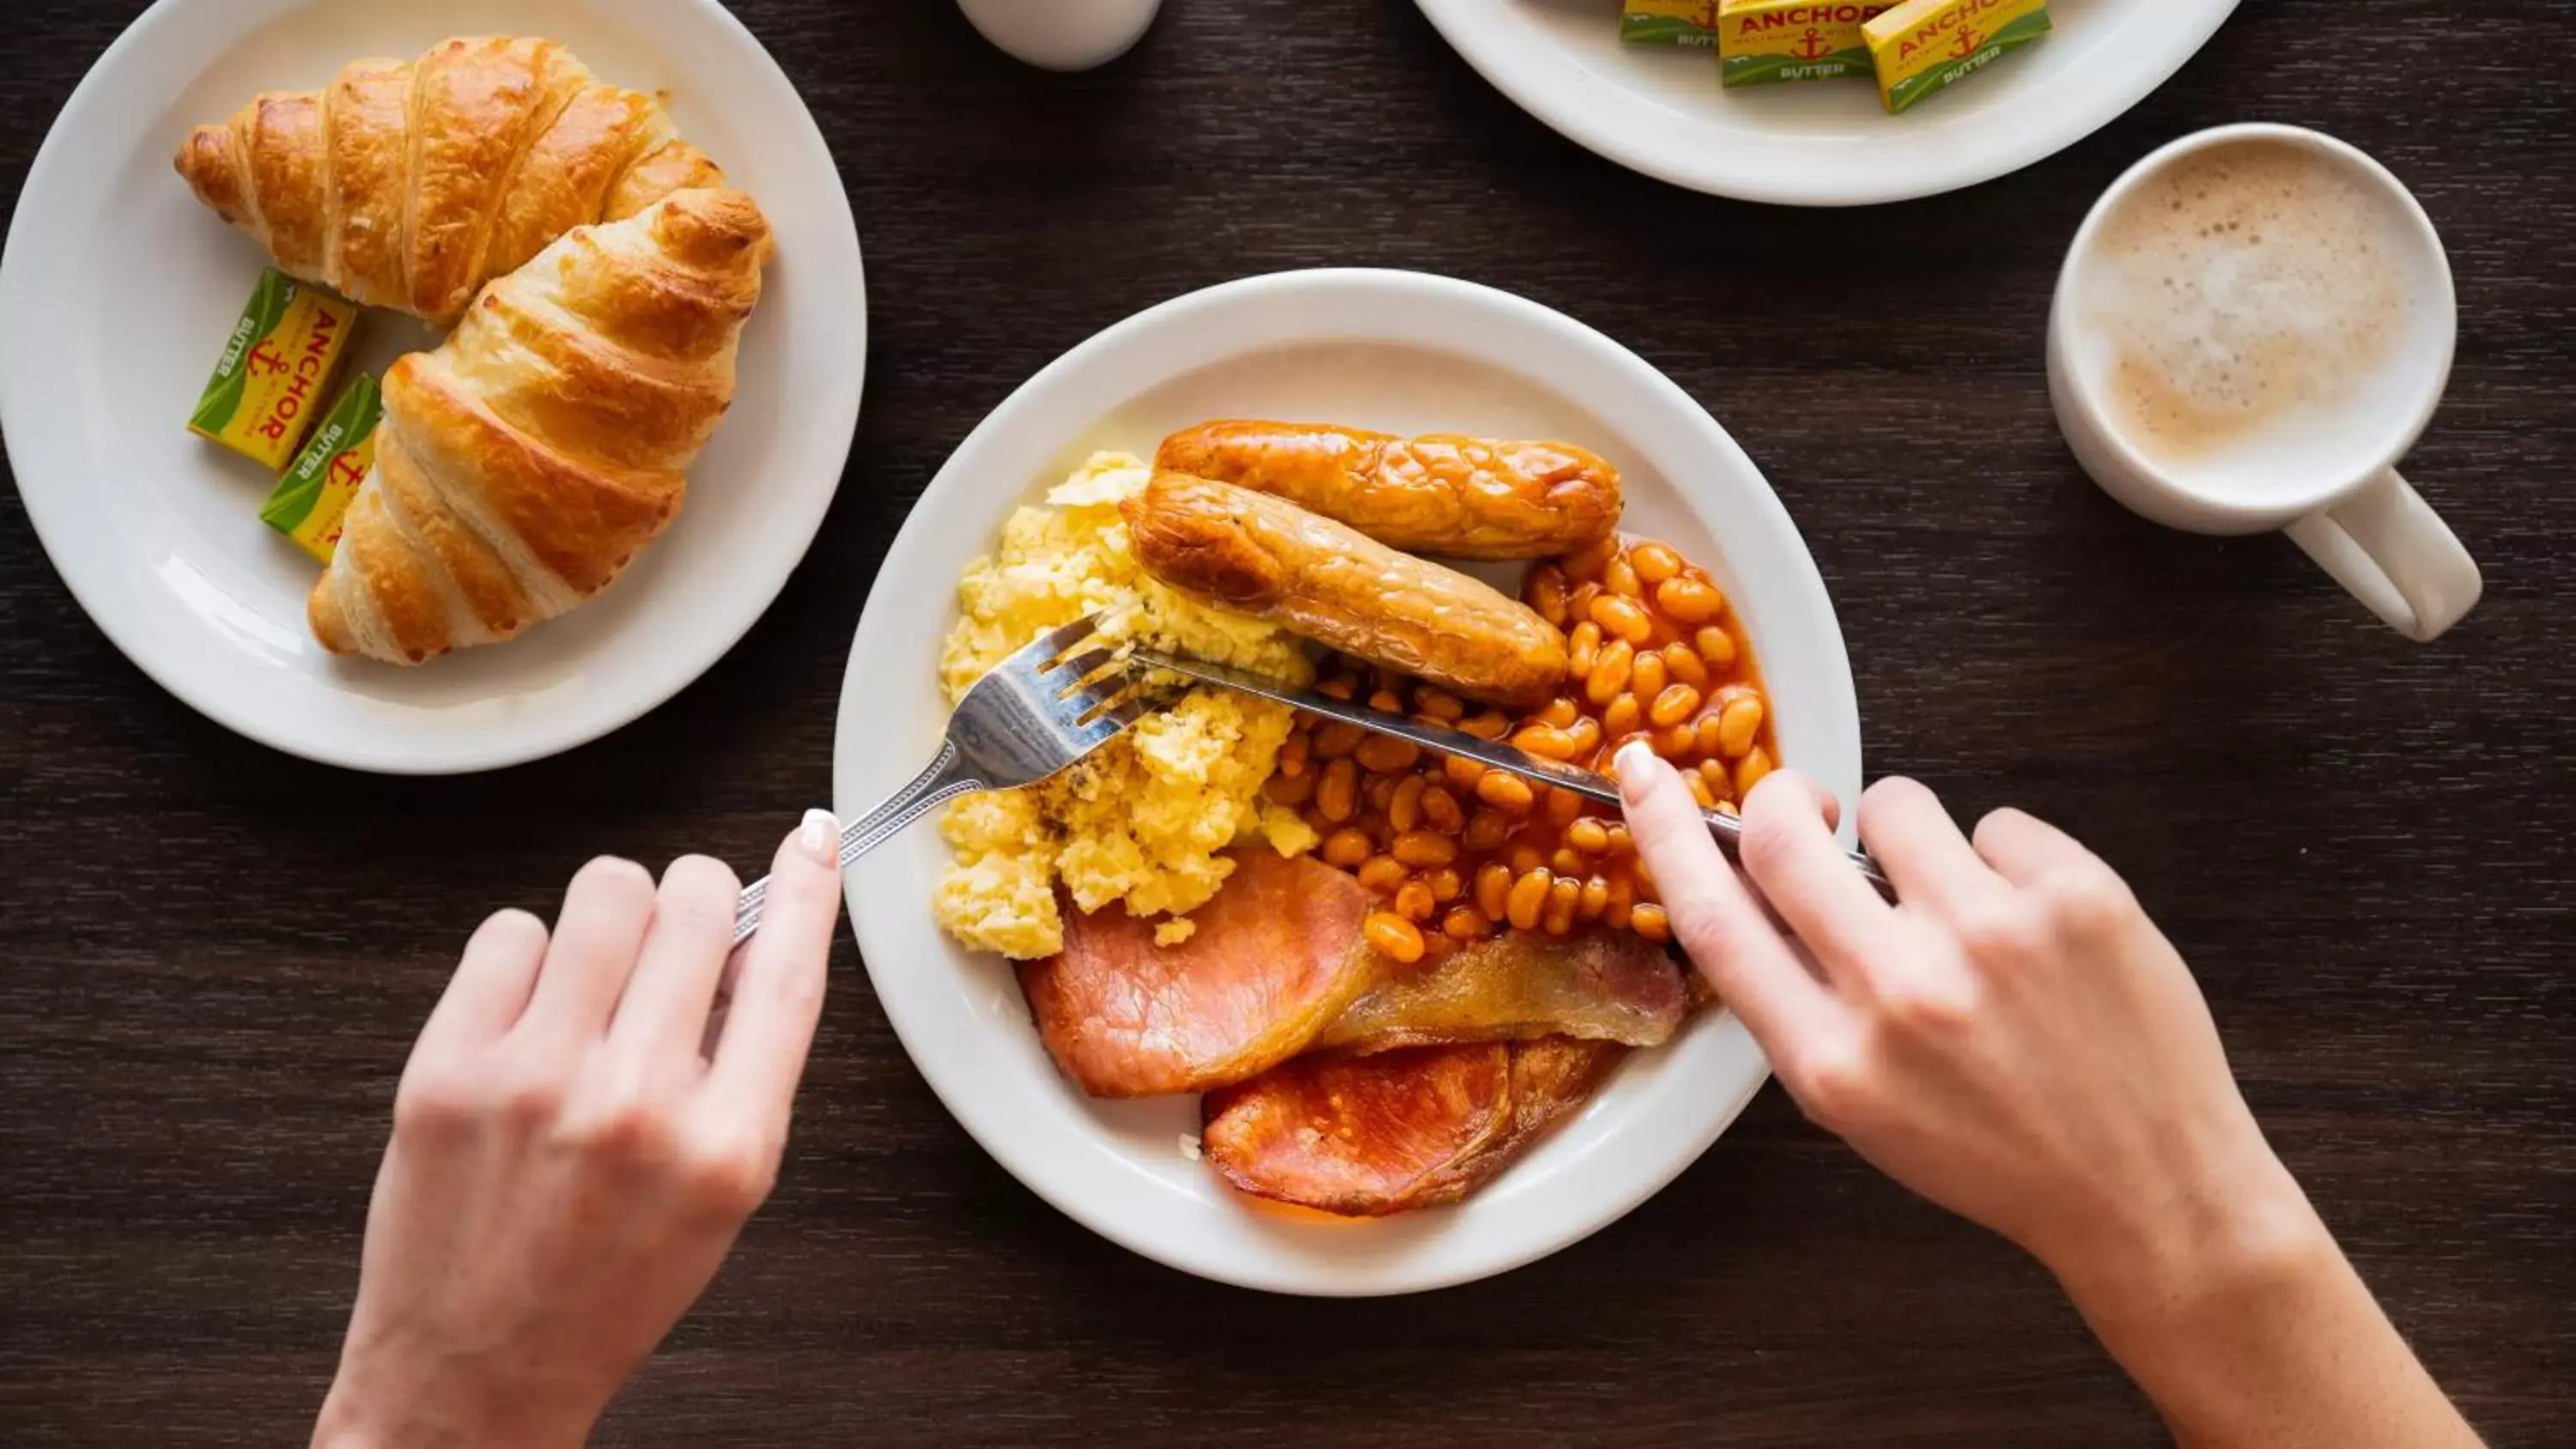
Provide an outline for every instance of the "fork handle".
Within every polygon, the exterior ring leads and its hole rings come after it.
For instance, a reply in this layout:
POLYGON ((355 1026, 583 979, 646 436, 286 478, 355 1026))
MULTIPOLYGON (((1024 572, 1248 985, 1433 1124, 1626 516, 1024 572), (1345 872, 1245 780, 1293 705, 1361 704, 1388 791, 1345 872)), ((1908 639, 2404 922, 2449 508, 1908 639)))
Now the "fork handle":
MULTIPOLYGON (((839 862, 843 869, 938 806, 960 795, 989 787, 965 765, 954 741, 944 741, 936 757, 915 779, 869 813, 845 826, 840 839, 839 862)), ((732 944, 738 946, 760 928, 769 878, 765 877, 745 889, 739 897, 732 944)))

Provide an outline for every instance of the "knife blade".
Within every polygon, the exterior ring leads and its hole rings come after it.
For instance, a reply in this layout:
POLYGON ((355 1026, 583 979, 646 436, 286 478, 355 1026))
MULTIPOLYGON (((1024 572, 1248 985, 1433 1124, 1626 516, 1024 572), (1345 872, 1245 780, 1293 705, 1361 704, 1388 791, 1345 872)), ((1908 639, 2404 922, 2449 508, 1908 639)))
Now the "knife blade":
MULTIPOLYGON (((1250 672, 1137 646, 1128 655, 1133 662, 1234 691, 1259 697, 1412 743, 1428 751, 1463 757, 1537 783, 1556 786, 1617 810, 1622 802, 1615 782, 1597 772, 1531 754, 1501 741, 1489 741, 1450 727, 1390 713, 1293 687, 1250 672)), ((1701 815, 1728 860, 1739 861, 1742 824, 1736 816, 1720 811, 1701 811, 1701 815)), ((1891 902, 1897 899, 1893 885, 1875 863, 1858 851, 1845 854, 1879 894, 1891 902)))

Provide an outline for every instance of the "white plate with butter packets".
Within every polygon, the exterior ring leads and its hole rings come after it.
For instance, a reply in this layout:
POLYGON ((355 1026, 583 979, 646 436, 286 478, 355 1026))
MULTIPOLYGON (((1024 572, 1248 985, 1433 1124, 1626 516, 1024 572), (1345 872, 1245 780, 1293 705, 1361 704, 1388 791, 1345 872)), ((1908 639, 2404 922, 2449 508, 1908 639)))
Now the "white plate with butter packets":
MULTIPOLYGON (((494 768, 562 751, 615 729, 674 694, 722 656, 762 613, 804 553, 837 488, 855 429, 865 361, 865 285, 852 210, 819 129, 774 59, 716 0, 439 0, 161 0, 107 50, 64 108, 28 176, 0 263, 0 429, 32 523, 69 590, 110 639, 151 678, 217 722, 283 751, 343 767, 422 775, 494 768), (569 303, 491 312, 498 279, 476 314, 542 318, 529 351, 567 373, 618 366, 634 385, 533 390, 487 413, 522 451, 474 450, 543 479, 567 456, 595 509, 553 503, 510 514, 461 488, 440 493, 440 526, 461 521, 524 586, 532 619, 591 590, 550 545, 580 534, 613 585, 509 642, 460 649, 416 668, 328 654, 308 626, 307 601, 323 565, 261 516, 281 469, 189 432, 192 411, 271 255, 200 201, 172 161, 197 125, 224 123, 260 95, 324 88, 362 57, 411 60, 457 36, 519 37, 568 117, 579 103, 601 125, 549 127, 543 135, 618 136, 624 156, 682 155, 670 133, 701 149, 765 215, 774 248, 740 341, 729 415, 708 381, 722 365, 720 342, 666 367, 715 331, 620 331, 569 303), (575 428, 649 389, 684 401, 649 415, 725 420, 686 470, 686 498, 649 549, 628 542, 662 516, 684 448, 643 459, 638 428, 575 428), (566 51, 601 84, 579 90, 566 51)), ((386 307, 364 309, 343 376, 373 375, 445 334, 386 307)), ((606 145, 548 153, 553 164, 605 187, 671 190, 639 158, 605 169, 606 145)), ((430 568, 413 575, 452 620, 466 605, 465 568, 430 568)), ((736 319, 743 292, 694 291, 686 316, 736 319)), ((426 537, 419 513, 387 505, 384 518, 405 545, 426 537)), ((688 262, 693 275, 740 279, 739 252, 688 262)), ((549 219, 522 227, 526 253, 561 233, 549 219)), ((663 248, 648 263, 682 276, 678 252, 663 248)), ((286 101, 273 114, 286 127, 308 102, 286 101)), ((620 265, 605 247, 590 276, 620 265)), ((757 225, 736 208, 737 238, 757 225)), ((552 276, 542 255, 521 270, 552 276)))
MULTIPOLYGON (((1892 117, 1883 110, 1863 54, 1856 74, 1783 83, 1723 86, 1714 48, 1624 41, 1620 0, 1416 0, 1421 10, 1478 72, 1532 115, 1580 145, 1643 174, 1706 193, 1780 205, 1841 206, 1895 202, 1969 187, 2033 164, 2078 141, 2130 109, 2182 67, 2232 14, 2238 0, 2054 0, 2051 32, 1892 117)), ((1797 22, 1786 32, 1807 50, 1830 53, 1851 21, 1829 12, 1820 27, 1808 11, 1869 13, 1885 6, 1814 5, 1762 16, 1762 24, 1797 22)), ((1652 33, 1709 40, 1727 20, 1715 0, 1703 0, 1652 33)), ((1971 0, 1959 19, 1973 37, 1979 16, 2011 0, 1971 0)))
MULTIPOLYGON (((1016 539, 1059 535, 1013 514, 1022 505, 1090 507, 1105 452, 1151 457, 1166 434, 1215 418, 1301 419, 1390 432, 1561 439, 1601 454, 1623 477, 1623 531, 1665 540, 1724 588, 1770 693, 1779 757, 1854 800, 1861 776, 1855 692, 1830 599, 1793 522, 1754 464, 1697 402, 1634 353, 1581 323, 1530 301, 1461 281, 1405 272, 1333 270, 1254 277, 1183 297, 1130 318, 1075 348, 1019 387, 957 448, 910 514, 873 586, 851 650, 835 739, 835 803, 847 820, 882 802, 932 756, 943 729, 942 648, 959 620, 960 578, 974 569, 979 609, 999 565, 1008 587, 1054 595, 1082 587, 1061 570, 1012 559, 1016 539)), ((1427 1290, 1500 1272, 1550 1253, 1612 1222, 1672 1180, 1715 1141, 1767 1077, 1767 1062, 1740 1023, 1720 1009, 1703 1012, 1662 1045, 1641 1049, 1558 1131, 1464 1202, 1362 1221, 1275 1209, 1231 1192, 1199 1156, 1200 1102, 1189 1095, 1098 1101, 1057 1072, 1009 960, 953 941, 934 914, 951 856, 941 831, 925 822, 863 859, 847 875, 847 904, 876 993, 913 1061, 966 1130, 1033 1191, 1090 1228, 1138 1253, 1200 1276, 1264 1290, 1319 1295, 1379 1295, 1427 1290)))

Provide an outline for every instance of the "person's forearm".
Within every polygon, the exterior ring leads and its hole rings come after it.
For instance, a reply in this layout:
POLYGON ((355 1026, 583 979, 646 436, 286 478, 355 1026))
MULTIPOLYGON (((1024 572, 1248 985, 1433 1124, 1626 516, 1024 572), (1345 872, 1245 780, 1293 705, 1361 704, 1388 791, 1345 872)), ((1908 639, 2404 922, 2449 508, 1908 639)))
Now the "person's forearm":
POLYGON ((2223 1219, 2194 1223, 2185 1240, 2143 1250, 2132 1261, 2095 1264, 2059 1273, 2076 1304, 2111 1353, 2156 1404, 2180 1444, 2197 1449, 2262 1449, 2475 1446, 2480 1440, 2415 1358, 2288 1174, 2273 1164, 2277 1177, 2245 1196, 2223 1219))

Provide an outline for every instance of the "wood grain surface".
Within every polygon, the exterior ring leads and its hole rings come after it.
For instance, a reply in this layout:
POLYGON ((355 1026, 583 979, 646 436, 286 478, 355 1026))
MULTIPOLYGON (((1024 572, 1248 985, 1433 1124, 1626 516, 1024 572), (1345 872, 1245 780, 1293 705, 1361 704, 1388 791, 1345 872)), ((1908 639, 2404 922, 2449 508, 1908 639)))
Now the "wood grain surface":
MULTIPOLYGON (((872 381, 849 474, 812 553, 767 618, 693 689, 612 738, 542 764, 460 781, 391 780, 318 770, 231 736, 161 693, 89 624, 45 560, 14 490, 0 490, 0 1443, 274 1445, 300 1436, 331 1374, 395 1074, 466 933, 495 906, 540 908, 585 856, 709 851, 748 866, 828 787, 832 715, 857 608, 888 540, 947 451, 1023 378, 1094 331, 1184 290, 1272 269, 1355 263, 1446 271, 1557 306, 1635 348, 1713 410, 1766 469, 1812 546, 1848 632, 1872 770, 1917 773, 1968 813, 2013 801, 2066 824, 2124 869, 2196 966, 2266 1127, 2433 1370, 2499 1443, 2565 1443, 2576 1430, 2576 804, 2569 769, 2576 556, 2576 108, 2561 56, 2576 4, 2491 0, 2434 18, 2412 0, 2251 0, 2204 55, 2132 114, 2050 162, 1967 193, 1858 214, 1761 209, 1665 188, 1577 150, 1490 90, 1402 0, 1177 0, 1138 52, 1101 73, 1054 78, 990 51, 943 0, 739 0, 822 121, 853 195, 871 276, 872 381), (2465 311, 2453 392, 2409 469, 2486 567, 2486 602, 2449 640, 2418 648, 2376 623, 2282 541, 2183 538, 2133 520, 2087 486, 2053 431, 2041 331, 2060 250, 2100 188, 2157 142, 2244 118, 2308 122, 2363 144, 2415 186, 2449 242, 2465 311)), ((2156 1420, 2026 1259, 1890 1186, 1772 1091, 1672 1188, 1592 1240, 1496 1281, 1397 1302, 1299 1302, 1216 1287, 1142 1262, 1060 1217, 987 1159, 926 1090, 883 1021, 846 934, 782 1184, 713 1290, 602 1425, 607 1444, 2134 1444, 2160 1441, 2156 1420)), ((10 203, 60 105, 141 0, 10 0, 0 51, 0 192, 10 203)))

